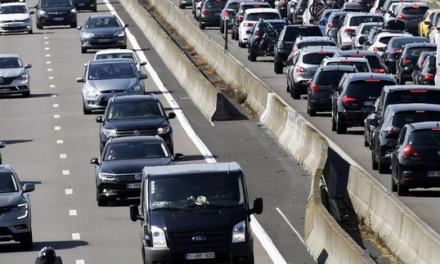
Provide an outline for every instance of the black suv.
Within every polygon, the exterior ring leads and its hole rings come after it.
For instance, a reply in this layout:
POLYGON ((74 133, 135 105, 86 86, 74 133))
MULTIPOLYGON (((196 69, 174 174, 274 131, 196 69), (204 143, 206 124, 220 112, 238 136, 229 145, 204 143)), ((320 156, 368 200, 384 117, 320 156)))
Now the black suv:
POLYGON ((392 191, 397 191, 398 196, 407 196, 409 193, 409 188, 425 188, 440 187, 440 161, 439 157, 440 147, 440 122, 422 122, 418 123, 407 124, 403 127, 398 139, 397 145, 391 156, 392 177, 391 179, 392 191))
POLYGON ((332 96, 336 89, 340 80, 345 73, 356 73, 357 71, 354 66, 322 66, 318 68, 318 69, 307 91, 307 113, 311 116, 315 116, 317 111, 322 112, 331 111, 332 107, 332 96))
POLYGON ((415 67, 415 63, 416 63, 419 57, 421 52, 427 51, 431 51, 436 52, 437 48, 437 44, 425 43, 413 43, 411 44, 407 44, 404 49, 400 58, 397 62, 396 67, 396 79, 399 84, 405 84, 406 81, 411 81, 411 74, 415 67))
POLYGON ((388 74, 368 73, 357 73, 355 74, 347 74, 343 76, 335 93, 332 98, 332 131, 335 131, 339 134, 345 134, 347 131, 347 127, 364 126, 364 120, 373 110, 374 101, 379 97, 384 86, 396 84, 394 77, 388 74))
POLYGON ((153 95, 137 96, 128 96, 114 97, 109 100, 104 117, 100 116, 96 117, 96 122, 101 124, 99 135, 100 137, 100 150, 103 150, 106 143, 110 138, 140 135, 158 135, 163 138, 171 153, 174 153, 173 136, 173 130, 168 120, 176 116, 174 112, 171 112, 166 116, 165 110, 157 97, 153 95))
POLYGON ((402 127, 407 124, 411 123, 429 121, 440 121, 440 105, 422 104, 414 103, 416 104, 409 104, 389 105, 380 119, 376 128, 372 134, 372 169, 378 169, 379 173, 387 173, 389 170, 391 162, 391 152, 396 145, 396 141, 402 127))
POLYGON ((92 158, 90 163, 95 165, 96 193, 96 199, 99 206, 107 206, 109 201, 140 197, 140 193, 142 174, 142 169, 146 166, 154 166, 175 165, 175 158, 182 158, 183 154, 178 154, 174 157, 166 146, 162 138, 158 136, 135 136, 130 137, 110 139, 106 145, 100 161, 96 158, 92 158))
POLYGON ((298 36, 322 36, 322 33, 318 26, 296 25, 289 25, 284 27, 279 36, 278 41, 274 48, 274 69, 275 73, 280 74, 283 72, 283 68, 286 64, 287 58, 292 49, 292 46, 298 36))
POLYGON ((228 163, 210 163, 149 167, 144 167, 141 188, 141 194, 140 213, 137 205, 130 205, 130 217, 132 221, 141 220, 141 238, 143 263, 200 263, 249 264, 254 263, 253 242, 253 235, 250 226, 250 216, 255 213, 261 215, 263 208, 263 198, 255 198, 252 210, 249 204, 245 176, 240 166, 234 162, 228 163))
POLYGON ((341 51, 343 50, 339 50, 332 56, 335 57, 350 57, 357 58, 355 57, 365 58, 367 59, 370 65, 371 69, 372 72, 377 73, 389 73, 389 71, 387 67, 382 61, 380 57, 377 52, 365 50, 349 50, 341 51))
POLYGON ((68 25, 72 28, 77 28, 77 12, 74 4, 69 0, 61 0, 57 1, 47 0, 40 0, 38 4, 34 7, 37 9, 36 16, 36 27, 41 30, 45 26, 64 25, 68 25))
POLYGON ((388 43, 388 44, 382 56, 384 61, 391 73, 396 73, 396 63, 400 57, 405 46, 406 45, 412 43, 428 43, 429 41, 427 38, 423 37, 393 37, 388 43))

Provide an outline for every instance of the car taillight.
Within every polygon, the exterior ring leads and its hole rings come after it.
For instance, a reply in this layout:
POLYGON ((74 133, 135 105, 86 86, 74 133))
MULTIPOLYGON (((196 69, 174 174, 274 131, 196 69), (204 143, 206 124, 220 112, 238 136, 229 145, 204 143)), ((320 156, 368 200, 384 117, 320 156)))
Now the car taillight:
POLYGON ((413 6, 413 9, 419 9, 421 7, 419 6, 413 6))
POLYGON ((400 132, 400 129, 396 127, 390 126, 392 127, 388 127, 384 129, 386 132, 391 133, 395 133, 400 132))
POLYGON ((256 39, 259 38, 260 35, 258 31, 255 32, 255 37, 256 39))
POLYGON ((285 49, 285 45, 284 42, 279 42, 278 48, 281 49, 285 49))
POLYGON ((345 96, 345 97, 342 98, 342 102, 345 103, 356 101, 356 99, 354 98, 345 96))
POLYGON ((372 69, 372 72, 377 73, 384 73, 387 71, 385 69, 381 68, 377 69, 372 69))
POLYGON ((296 73, 306 73, 307 72, 306 69, 302 68, 303 67, 298 67, 297 69, 296 67, 296 71, 295 69, 296 73))
POLYGON ((246 22, 244 24, 243 22, 243 27, 251 27, 255 24, 254 23, 246 22))
POLYGON ((280 3, 282 6, 287 5, 287 1, 281 1, 280 3))
POLYGON ((407 60, 409 59, 403 58, 402 61, 403 64, 411 64, 411 61, 407 60))
POLYGON ((413 149, 412 148, 410 145, 406 145, 404 149, 403 157, 419 156, 418 155, 418 153, 413 149))
POLYGON ((334 27, 334 23, 330 23, 329 26, 329 28, 333 28, 334 27))
POLYGON ((260 7, 260 5, 253 5, 254 8, 256 8, 260 7))
POLYGON ((378 51, 378 49, 379 48, 375 47, 374 46, 373 51, 378 51))
POLYGON ((353 61, 351 60, 344 59, 344 60, 341 61, 344 62, 349 62, 349 63, 353 61))
POLYGON ((402 49, 398 48, 394 49, 393 49, 389 52, 392 53, 401 53, 402 51, 402 49))
POLYGON ((408 17, 403 14, 399 14, 397 17, 397 19, 404 19, 408 17))
POLYGON ((423 79, 424 81, 433 80, 434 79, 434 75, 429 74, 425 74, 424 76, 423 74, 423 79))
POLYGON ((311 85, 311 92, 314 93, 318 93, 319 91, 319 85, 315 83, 311 85))
POLYGON ((423 89, 419 89, 421 90, 410 90, 411 93, 427 93, 427 90, 423 89))
POLYGON ((207 11, 208 10, 202 9, 201 14, 206 15, 208 15, 210 13, 207 11))
POLYGON ((230 14, 231 13, 226 10, 223 11, 223 16, 229 16, 230 14))
POLYGON ((355 32, 355 29, 347 28, 343 31, 346 33, 351 33, 355 32))
POLYGON ((380 82, 380 80, 378 79, 368 79, 364 80, 364 82, 380 82))

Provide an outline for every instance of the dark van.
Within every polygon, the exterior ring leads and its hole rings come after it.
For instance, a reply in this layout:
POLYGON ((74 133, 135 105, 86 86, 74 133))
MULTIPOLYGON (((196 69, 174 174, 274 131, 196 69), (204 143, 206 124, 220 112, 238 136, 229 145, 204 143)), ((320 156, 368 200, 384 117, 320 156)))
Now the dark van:
POLYGON ((241 168, 236 162, 229 163, 211 163, 148 167, 144 167, 141 189, 140 212, 137 205, 130 205, 130 216, 132 221, 141 220, 142 257, 145 263, 180 263, 220 263, 249 264, 254 263, 253 246, 253 237, 250 227, 250 215, 254 213, 261 214, 263 209, 263 198, 255 198, 252 210, 249 206, 245 177, 241 168))

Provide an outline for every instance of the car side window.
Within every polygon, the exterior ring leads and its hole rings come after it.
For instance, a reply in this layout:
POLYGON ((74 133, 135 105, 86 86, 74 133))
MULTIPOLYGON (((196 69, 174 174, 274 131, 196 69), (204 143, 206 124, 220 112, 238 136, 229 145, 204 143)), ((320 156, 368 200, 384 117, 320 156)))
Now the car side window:
POLYGON ((404 142, 407 130, 407 129, 408 128, 404 127, 401 132, 399 136, 398 143, 398 145, 402 145, 404 142))

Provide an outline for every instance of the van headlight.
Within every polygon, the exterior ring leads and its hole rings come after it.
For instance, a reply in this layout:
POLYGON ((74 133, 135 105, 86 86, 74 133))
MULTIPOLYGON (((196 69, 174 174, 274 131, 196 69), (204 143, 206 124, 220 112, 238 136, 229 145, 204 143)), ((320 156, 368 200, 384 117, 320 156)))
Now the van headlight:
POLYGON ((234 226, 233 230, 232 239, 232 243, 246 242, 246 235, 245 231, 246 227, 245 221, 242 221, 234 226))
POLYGON ((152 226, 151 230, 152 234, 152 237, 153 247, 159 247, 164 248, 162 247, 167 247, 166 237, 165 236, 165 232, 161 229, 156 226, 152 226))
POLYGON ((96 97, 98 96, 99 92, 97 89, 89 86, 86 86, 85 89, 85 93, 87 98, 96 97))
POLYGON ((115 174, 105 173, 99 173, 98 175, 101 180, 112 180, 112 182, 115 178, 115 174))
POLYGON ((157 130, 157 134, 159 135, 168 133, 170 130, 170 126, 166 126, 162 127, 159 127, 157 130))
POLYGON ((117 130, 113 129, 108 129, 102 128, 102 131, 104 135, 108 138, 118 137, 117 136, 117 130))
POLYGON ((27 217, 28 215, 28 204, 26 203, 22 203, 24 204, 19 204, 11 209, 10 213, 16 214, 20 215, 16 218, 18 219, 22 219, 27 217))

